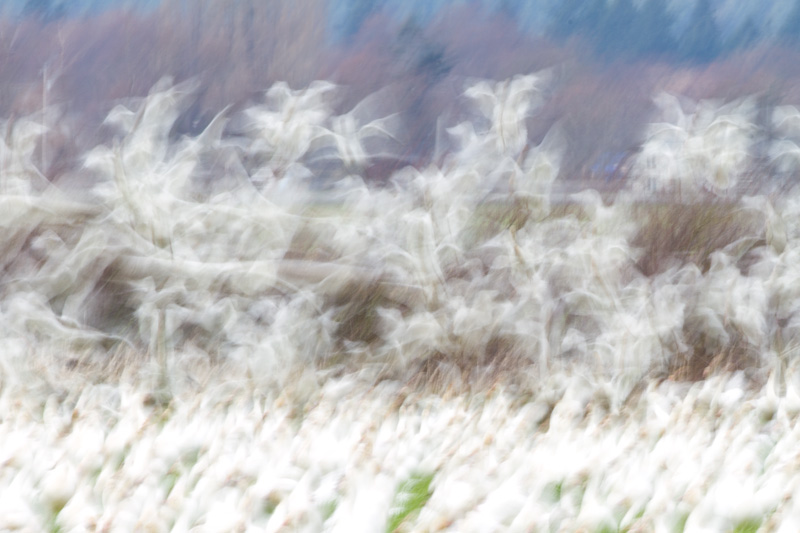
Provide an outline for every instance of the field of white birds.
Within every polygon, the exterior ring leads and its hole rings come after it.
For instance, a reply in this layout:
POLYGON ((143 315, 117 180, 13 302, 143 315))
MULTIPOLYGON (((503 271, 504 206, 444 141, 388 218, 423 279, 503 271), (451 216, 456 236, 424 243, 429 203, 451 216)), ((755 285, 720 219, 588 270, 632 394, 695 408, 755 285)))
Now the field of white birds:
POLYGON ((56 124, 70 134, 53 110, 5 121, 0 149, 0 488, 0 529, 26 531, 687 531, 800 531, 800 365, 800 197, 792 187, 752 181, 754 167, 792 176, 800 164, 800 110, 782 105, 771 110, 769 139, 758 125, 754 100, 696 101, 665 93, 653 96, 658 109, 641 147, 626 161, 628 177, 612 189, 582 189, 557 179, 568 139, 556 125, 538 145, 529 142, 528 123, 545 94, 547 72, 497 81, 477 80, 464 87, 462 122, 442 125, 436 163, 422 168, 401 165, 379 186, 365 179, 364 169, 378 157, 390 158, 402 131, 402 117, 381 112, 380 98, 372 97, 339 115, 332 100, 343 89, 322 81, 299 90, 275 83, 256 106, 222 112, 196 137, 169 133, 194 94, 194 84, 163 81, 145 98, 116 106, 108 116, 109 141, 86 152, 79 170, 51 183, 39 164, 56 124))

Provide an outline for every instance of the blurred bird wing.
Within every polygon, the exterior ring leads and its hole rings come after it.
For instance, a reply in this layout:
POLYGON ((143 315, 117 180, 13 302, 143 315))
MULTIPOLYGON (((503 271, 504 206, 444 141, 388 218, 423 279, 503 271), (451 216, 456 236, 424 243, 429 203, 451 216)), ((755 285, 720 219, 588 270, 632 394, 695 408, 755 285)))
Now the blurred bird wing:
POLYGON ((137 113, 133 111, 121 104, 118 104, 110 111, 103 122, 117 127, 125 133, 129 133, 133 128, 137 119, 137 113))
POLYGON ((493 87, 486 81, 479 81, 467 89, 463 94, 474 101, 479 112, 486 118, 491 118, 498 101, 498 98, 493 87))
POLYGON ((795 135, 800 134, 800 111, 797 107, 789 105, 778 106, 773 110, 772 119, 773 124, 781 133, 789 135, 795 135))
POLYGON ((230 104, 217 114, 206 127, 200 135, 196 138, 200 147, 206 148, 211 147, 215 147, 219 145, 221 141, 223 133, 228 122, 228 113, 231 107, 230 104))
POLYGON ((362 126, 358 131, 359 138, 363 139, 367 137, 372 137, 376 136, 387 137, 397 141, 396 133, 399 127, 399 114, 394 114, 383 118, 374 120, 362 126))
POLYGON ((684 109, 684 105, 678 97, 666 92, 660 92, 653 100, 655 104, 659 109, 664 120, 679 127, 685 128, 688 124, 688 116, 684 109))

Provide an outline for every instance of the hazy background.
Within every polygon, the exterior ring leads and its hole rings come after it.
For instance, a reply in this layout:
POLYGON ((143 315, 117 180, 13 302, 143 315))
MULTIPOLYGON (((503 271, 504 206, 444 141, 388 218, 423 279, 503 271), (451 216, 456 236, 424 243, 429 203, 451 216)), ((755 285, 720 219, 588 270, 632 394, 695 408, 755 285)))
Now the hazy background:
POLYGON ((770 131, 764 119, 775 104, 800 102, 797 79, 800 74, 800 0, 749 1, 733 0, 550 0, 528 1, 502 0, 299 0, 292 2, 249 0, 118 0, 13 0, 6 2, 0 26, 0 116, 24 115, 58 103, 73 133, 64 134, 63 147, 48 154, 44 172, 52 178, 75 166, 74 155, 109 135, 100 125, 109 108, 121 99, 145 95, 157 80, 168 74, 178 81, 194 78, 200 82, 194 104, 184 112, 173 134, 196 133, 222 108, 257 101, 275 81, 286 81, 296 89, 318 78, 348 86, 339 105, 346 109, 380 88, 388 112, 399 112, 405 125, 401 161, 377 164, 367 175, 379 182, 401 163, 426 164, 440 146, 443 127, 456 123, 455 109, 466 83, 477 77, 500 79, 550 68, 552 96, 529 122, 532 141, 538 141, 557 122, 564 132, 568 147, 561 178, 612 178, 640 143, 644 125, 654 117, 653 95, 662 90, 696 99, 756 96, 760 111, 759 125, 770 131))

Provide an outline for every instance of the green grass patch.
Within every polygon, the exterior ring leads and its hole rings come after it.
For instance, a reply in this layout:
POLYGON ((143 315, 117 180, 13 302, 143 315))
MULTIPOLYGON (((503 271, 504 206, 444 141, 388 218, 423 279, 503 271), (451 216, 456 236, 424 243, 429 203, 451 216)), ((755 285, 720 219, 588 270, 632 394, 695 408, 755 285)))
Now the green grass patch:
POLYGON ((49 533, 62 533, 63 529, 57 522, 57 513, 49 516, 45 524, 45 530, 49 533))
POLYGON ((684 533, 685 529, 689 516, 689 512, 682 512, 677 518, 674 525, 673 530, 674 533, 684 533))
POLYGON ((334 513, 338 505, 338 500, 331 500, 321 505, 320 512, 324 521, 328 520, 334 513))
POLYGON ((197 462, 200 456, 201 451, 200 448, 194 447, 185 452, 181 457, 181 463, 183 468, 188 472, 197 462))
POLYGON ((282 495, 275 492, 272 492, 262 501, 261 510, 265 515, 270 516, 273 514, 282 500, 282 495))
POLYGON ((560 501, 562 496, 563 486, 563 482, 551 482, 546 485, 543 490, 542 495, 542 499, 550 503, 556 503, 560 501))
POLYGON ((755 518, 748 518, 737 523, 733 528, 732 533, 753 533, 757 532, 761 525, 761 521, 755 518))
POLYGON ((172 491, 177 481, 181 474, 173 467, 166 473, 162 479, 162 486, 164 489, 164 493, 167 498, 172 491))
POLYGON ((392 504, 389 518, 386 529, 387 533, 404 530, 403 526, 426 504, 432 493, 430 489, 430 485, 434 476, 432 473, 413 473, 409 478, 398 486, 392 504))

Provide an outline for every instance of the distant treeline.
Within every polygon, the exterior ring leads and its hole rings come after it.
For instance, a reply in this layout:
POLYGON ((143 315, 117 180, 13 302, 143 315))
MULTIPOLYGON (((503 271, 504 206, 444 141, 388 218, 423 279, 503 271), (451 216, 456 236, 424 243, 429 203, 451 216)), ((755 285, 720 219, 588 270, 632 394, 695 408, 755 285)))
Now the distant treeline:
MULTIPOLYGON (((559 42, 576 39, 585 43, 598 57, 608 60, 626 60, 655 57, 672 61, 707 62, 739 50, 765 43, 800 46, 800 0, 767 0, 755 9, 736 0, 470 0, 466 2, 454 0, 326 0, 328 38, 336 41, 349 40, 369 18, 381 13, 399 21, 410 21, 425 26, 439 16, 446 16, 447 9, 460 4, 471 4, 491 13, 502 13, 516 21, 521 31, 530 35, 551 37, 559 42)), ((192 3, 184 0, 21 0, 9 2, 6 9, 21 16, 33 16, 48 21, 70 16, 97 13, 111 7, 137 8, 143 11, 151 10, 162 4, 181 4, 183 9, 189 9, 192 3)), ((248 0, 235 0, 227 3, 235 10, 248 0)))
MULTIPOLYGON (((488 12, 502 13, 516 21, 521 30, 528 34, 550 37, 560 42, 576 39, 591 47, 597 56, 607 60, 627 60, 656 57, 673 61, 707 62, 736 51, 765 43, 793 46, 800 44, 800 0, 768 0, 748 6, 738 0, 473 0, 470 4, 479 5, 488 12)), ((335 38, 346 39, 356 33, 364 21, 378 12, 385 12, 396 18, 409 19, 424 24, 446 12, 446 7, 465 3, 449 0, 330 0, 331 28, 335 38)))
POLYGON ((263 101, 264 91, 279 80, 299 89, 320 78, 340 84, 338 111, 346 111, 369 94, 382 90, 381 114, 398 113, 403 125, 401 159, 368 171, 370 178, 383 179, 400 164, 428 164, 452 140, 446 129, 463 120, 463 90, 473 78, 501 79, 549 69, 550 84, 543 104, 529 121, 530 142, 537 143, 557 124, 567 143, 562 175, 582 177, 606 159, 616 160, 637 147, 654 112, 652 97, 661 89, 692 98, 734 98, 757 94, 764 118, 771 106, 784 103, 800 104, 800 48, 790 37, 791 16, 782 17, 788 28, 756 46, 733 45, 733 34, 715 29, 723 15, 710 9, 709 0, 699 0, 685 21, 665 0, 649 0, 645 5, 623 0, 608 6, 604 0, 565 0, 551 5, 540 32, 526 31, 522 22, 530 3, 506 1, 501 7, 486 3, 425 0, 426 9, 415 10, 416 0, 374 0, 295 0, 291 2, 252 0, 164 0, 152 9, 109 8, 76 17, 67 3, 57 0, 27 0, 16 13, 0 17, 0 118, 24 116, 56 105, 62 115, 50 124, 69 126, 69 134, 48 134, 49 149, 42 169, 50 178, 81 163, 75 157, 113 132, 102 125, 107 112, 122 99, 144 96, 163 76, 196 81, 196 95, 177 123, 172 135, 197 134, 220 110, 263 101), (341 37, 331 39, 333 26, 341 37))

